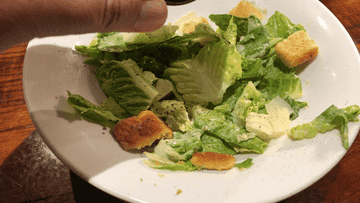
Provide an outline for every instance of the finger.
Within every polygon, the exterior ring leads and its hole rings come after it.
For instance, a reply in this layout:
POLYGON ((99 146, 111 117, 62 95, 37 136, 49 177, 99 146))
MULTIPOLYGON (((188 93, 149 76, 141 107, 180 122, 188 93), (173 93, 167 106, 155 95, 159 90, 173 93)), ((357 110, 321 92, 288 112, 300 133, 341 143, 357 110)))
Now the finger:
POLYGON ((35 5, 37 9, 30 9, 29 15, 33 17, 31 22, 28 24, 34 24, 38 35, 48 34, 48 31, 50 35, 63 31, 67 34, 67 32, 74 33, 84 33, 98 31, 104 32, 115 31, 151 31, 162 26, 166 19, 167 15, 166 3, 162 0, 86 0, 64 0, 60 1, 46 0, 41 0, 35 5), (55 32, 51 32, 55 25, 56 25, 55 32))
POLYGON ((4 25, 0 30, 9 27, 8 32, 1 34, 10 40, 14 40, 20 42, 31 39, 35 37, 41 37, 59 35, 76 34, 96 32, 125 31, 123 32, 141 32, 152 31, 162 26, 166 20, 167 16, 167 10, 166 3, 162 0, 64 0, 60 1, 48 0, 34 0, 30 1, 18 0, 5 0, 2 6, 0 4, 0 11, 4 11, 0 16, 0 20, 3 19, 4 25))

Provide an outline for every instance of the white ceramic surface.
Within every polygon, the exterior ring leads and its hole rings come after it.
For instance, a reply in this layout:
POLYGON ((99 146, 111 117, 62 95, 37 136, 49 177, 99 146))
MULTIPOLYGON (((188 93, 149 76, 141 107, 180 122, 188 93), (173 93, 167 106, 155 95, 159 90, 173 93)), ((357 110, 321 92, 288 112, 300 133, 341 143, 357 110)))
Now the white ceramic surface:
MULTIPOLYGON (((73 45, 88 44, 95 34, 89 34, 35 39, 30 42, 25 57, 23 78, 26 103, 32 119, 41 136, 49 147, 70 169, 95 186, 115 196, 128 201, 142 202, 275 202, 288 197, 304 189, 319 179, 338 163, 346 152, 341 143, 338 130, 316 136, 313 140, 292 141, 284 137, 271 142, 269 149, 263 155, 240 155, 236 156, 238 162, 252 156, 254 164, 251 168, 245 171, 234 169, 224 172, 209 171, 193 172, 175 172, 156 170, 146 167, 142 162, 143 156, 123 151, 110 135, 109 130, 98 125, 82 120, 66 102, 68 89, 71 93, 79 94, 97 104, 105 98, 98 85, 92 72, 82 62, 82 57, 73 53, 73 45), (182 193, 177 195, 177 189, 181 189, 182 193)), ((343 107, 353 104, 360 105, 360 95, 358 90, 360 86, 360 64, 359 53, 345 29, 330 11, 317 0, 263 0, 256 3, 267 10, 269 17, 277 10, 285 14, 294 23, 301 23, 320 47, 320 52, 316 60, 299 73, 303 83, 304 97, 300 100, 308 102, 309 107, 293 122, 293 126, 313 119, 332 104, 343 107)), ((200 16, 226 13, 237 4, 239 0, 202 0, 198 0, 190 4, 183 6, 169 7, 168 22, 173 22, 193 9, 200 16)), ((359 130, 359 123, 350 123, 349 128, 350 143, 353 142, 359 130)))

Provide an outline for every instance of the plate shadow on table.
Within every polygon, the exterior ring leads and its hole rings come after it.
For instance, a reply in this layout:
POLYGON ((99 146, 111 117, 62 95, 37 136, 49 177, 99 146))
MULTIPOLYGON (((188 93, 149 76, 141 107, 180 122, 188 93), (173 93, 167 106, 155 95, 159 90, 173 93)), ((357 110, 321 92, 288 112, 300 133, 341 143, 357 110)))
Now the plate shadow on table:
POLYGON ((0 166, 0 202, 65 202, 75 202, 73 197, 71 181, 68 168, 60 161, 57 158, 49 149, 35 130, 27 137, 21 143, 5 160, 0 166))
POLYGON ((24 139, 20 145, 12 152, 0 166, 0 202, 8 203, 21 202, 41 202, 45 203, 60 202, 66 203, 97 202, 122 203, 127 203, 118 199, 96 188, 75 174, 56 157, 47 146, 37 132, 33 131, 28 137, 24 139))

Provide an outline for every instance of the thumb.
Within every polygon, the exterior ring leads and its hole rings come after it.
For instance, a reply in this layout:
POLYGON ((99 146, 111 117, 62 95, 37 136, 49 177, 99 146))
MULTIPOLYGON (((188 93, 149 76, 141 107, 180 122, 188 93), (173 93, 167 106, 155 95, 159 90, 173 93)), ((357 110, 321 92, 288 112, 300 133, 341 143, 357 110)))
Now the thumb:
POLYGON ((57 1, 51 0, 36 0, 32 1, 16 0, 5 0, 0 7, 0 22, 4 23, 0 31, 8 31, 2 32, 2 39, 8 39, 8 43, 14 42, 18 43, 30 40, 35 37, 40 37, 60 35, 89 33, 94 32, 108 32, 112 31, 133 32, 143 32, 152 31, 162 26, 166 20, 167 16, 167 8, 166 3, 162 0, 68 0, 57 1))

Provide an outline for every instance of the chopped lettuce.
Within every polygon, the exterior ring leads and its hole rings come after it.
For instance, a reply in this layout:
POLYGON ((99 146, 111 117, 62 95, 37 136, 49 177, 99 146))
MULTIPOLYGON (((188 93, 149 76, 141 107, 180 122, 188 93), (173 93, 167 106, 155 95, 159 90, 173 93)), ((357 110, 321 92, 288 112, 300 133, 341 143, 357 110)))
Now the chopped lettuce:
POLYGON ((234 23, 234 19, 233 21, 234 16, 232 16, 231 20, 229 22, 229 26, 228 26, 226 31, 223 34, 224 38, 232 45, 235 45, 237 41, 237 25, 234 23))
POLYGON ((215 136, 205 132, 201 138, 202 146, 202 152, 214 152, 218 153, 225 154, 235 155, 236 153, 234 149, 227 143, 223 140, 215 136))
POLYGON ((299 116, 299 113, 300 109, 305 108, 308 106, 307 102, 298 101, 290 98, 288 97, 284 97, 286 98, 283 98, 290 106, 293 111, 291 112, 290 116, 290 120, 293 120, 299 116))
POLYGON ((200 168, 194 165, 189 161, 183 162, 185 161, 179 161, 175 162, 171 161, 168 159, 160 156, 155 153, 151 153, 145 152, 144 153, 148 158, 149 159, 144 159, 143 162, 146 165, 152 168, 160 169, 164 169, 174 171, 193 171, 200 170, 200 168))
POLYGON ((89 120, 93 122, 99 123, 104 126, 112 127, 118 122, 123 119, 127 118, 129 115, 121 106, 117 104, 115 100, 111 97, 109 97, 99 106, 92 103, 81 96, 76 94, 71 94, 68 90, 68 97, 67 102, 78 112, 84 117, 89 120))
POLYGON ((175 33, 179 26, 170 25, 166 25, 157 30, 152 32, 140 33, 121 33, 117 32, 103 33, 99 33, 96 38, 98 47, 100 51, 116 52, 120 52, 128 50, 133 46, 140 46, 144 44, 150 43, 161 42, 171 38, 175 35, 175 33))
POLYGON ((266 86, 260 90, 262 92, 267 95, 270 99, 277 97, 275 96, 281 96, 279 97, 284 98, 288 97, 292 99, 298 99, 302 97, 303 93, 301 84, 301 80, 298 76, 293 73, 288 73, 284 72, 275 66, 273 58, 270 58, 265 70, 266 70, 264 74, 265 76, 263 81, 258 85, 262 86, 266 86))
POLYGON ((178 61, 171 64, 171 67, 165 70, 165 75, 170 78, 175 84, 177 90, 182 96, 185 102, 186 106, 203 105, 205 106, 209 103, 217 104, 221 103, 223 95, 228 87, 232 85, 235 81, 241 77, 241 55, 238 54, 235 49, 226 42, 222 41, 210 43, 203 47, 197 56, 193 59, 178 61))
POLYGON ((206 112, 210 110, 209 109, 199 105, 197 105, 193 106, 189 111, 189 114, 192 120, 194 120, 196 116, 206 112))
POLYGON ((358 117, 357 117, 360 113, 360 107, 356 105, 352 105, 345 108, 340 109, 333 105, 328 108, 312 121, 295 127, 291 128, 289 136, 290 138, 295 140, 299 140, 307 138, 307 139, 315 137, 319 133, 324 133, 328 131, 332 130, 336 128, 340 128, 340 133, 342 144, 345 149, 349 149, 348 130, 348 122, 359 121, 358 117))
POLYGON ((258 111, 265 107, 264 106, 267 101, 266 100, 263 96, 262 93, 257 90, 254 84, 250 81, 245 87, 244 90, 238 99, 235 104, 234 111, 233 109, 232 114, 237 121, 237 125, 244 126, 246 117, 248 116, 250 112, 260 112, 258 111))
POLYGON ((261 140, 256 137, 252 133, 248 133, 245 128, 240 127, 234 123, 230 120, 226 118, 226 114, 216 110, 212 110, 204 113, 200 114, 195 117, 194 125, 198 128, 203 130, 225 141, 229 145, 233 147, 237 151, 242 151, 242 148, 247 151, 250 151, 258 153, 263 153, 267 147, 267 143, 261 140))
POLYGON ((145 159, 144 158, 143 163, 149 167, 157 169, 167 170, 174 171, 196 171, 200 170, 200 167, 193 165, 190 160, 185 162, 184 161, 176 162, 178 163, 169 164, 159 163, 158 161, 150 159, 145 159))
POLYGON ((275 37, 285 38, 285 39, 292 34, 298 31, 303 30, 305 31, 305 28, 300 24, 295 25, 283 14, 278 11, 276 11, 268 20, 266 25, 265 25, 271 37, 277 38, 275 37))
POLYGON ((213 28, 212 29, 211 25, 205 23, 201 23, 195 26, 195 29, 194 33, 207 33, 213 35, 217 35, 217 34, 213 28))
POLYGON ((130 58, 137 62, 140 67, 145 71, 149 71, 153 72, 156 76, 162 78, 165 69, 174 61, 190 59, 194 58, 199 52, 204 45, 213 41, 217 41, 219 39, 217 35, 213 33, 193 33, 188 35, 180 36, 175 36, 163 42, 148 43, 141 46, 132 46, 130 50, 122 52, 117 54, 117 60, 122 61, 130 58))
POLYGON ((157 162, 161 164, 174 164, 174 162, 169 160, 169 159, 163 157, 158 155, 155 153, 144 152, 144 153, 148 158, 157 162))
POLYGON ((210 110, 210 111, 205 112, 196 116, 194 122, 194 126, 198 128, 208 132, 226 141, 226 142, 235 144, 243 140, 245 140, 248 138, 242 136, 246 131, 245 129, 238 126, 234 123, 231 121, 227 119, 225 114, 219 111, 214 110, 210 110))
POLYGON ((75 47, 78 53, 86 56, 84 63, 97 67, 101 67, 105 63, 114 60, 121 61, 131 59, 137 62, 139 67, 146 71, 151 71, 158 77, 162 77, 164 71, 169 65, 171 63, 178 60, 183 60, 192 58, 197 55, 201 48, 206 44, 219 39, 218 34, 207 29, 205 30, 199 27, 199 31, 187 35, 181 36, 175 35, 171 37, 173 31, 171 26, 167 29, 159 28, 163 31, 169 31, 166 35, 167 37, 162 36, 160 31, 155 31, 151 33, 120 33, 116 32, 108 33, 99 33, 94 41, 88 46, 81 45, 75 47), (150 36, 151 40, 141 40, 139 36, 150 36), (101 48, 99 48, 99 44, 104 44, 101 48), (155 33, 160 35, 154 38, 155 33), (112 51, 106 51, 106 49, 110 49, 112 51), (124 42, 125 39, 130 42, 124 42), (134 36, 138 36, 136 40, 134 36))
POLYGON ((267 28, 263 25, 259 25, 248 31, 247 35, 246 35, 240 39, 239 43, 237 45, 237 51, 241 54, 248 58, 256 59, 257 58, 263 58, 270 55, 272 54, 269 54, 272 48, 279 42, 283 40, 283 38, 277 37, 278 38, 273 38, 268 32, 267 28))
POLYGON ((156 82, 155 87, 159 92, 155 99, 156 102, 161 100, 165 98, 167 96, 173 92, 174 92, 174 87, 172 83, 169 80, 165 79, 158 79, 156 82))
POLYGON ((234 167, 235 167, 241 170, 250 168, 253 164, 252 159, 253 158, 249 158, 244 161, 239 163, 236 163, 234 167))
POLYGON ((154 152, 157 155, 175 162, 182 160, 187 160, 191 158, 192 154, 196 151, 200 151, 202 150, 202 146, 201 137, 203 135, 204 131, 199 129, 194 129, 192 130, 184 133, 180 132, 174 132, 173 137, 172 139, 161 140, 157 146, 155 147, 154 152))
POLYGON ((235 85, 230 86, 224 94, 223 101, 222 103, 214 107, 214 109, 222 112, 226 114, 232 115, 231 114, 231 112, 234 110, 236 103, 241 95, 243 91, 246 84, 244 84, 238 81, 237 81, 233 84, 235 85))
POLYGON ((234 146, 234 150, 238 153, 257 153, 261 154, 265 152, 266 148, 268 147, 268 143, 263 141, 259 137, 255 136, 251 133, 247 133, 247 136, 251 134, 252 138, 237 143, 237 146, 234 146))
MULTIPOLYGON (((288 101, 298 99, 302 97, 303 93, 302 89, 301 80, 292 70, 285 69, 281 61, 274 55, 265 61, 260 59, 249 59, 247 58, 243 59, 242 67, 243 69, 243 74, 241 79, 245 81, 251 81, 258 86, 256 86, 257 90, 261 92, 265 98, 272 99, 279 95, 282 98, 288 98, 288 101)), ((304 108, 305 103, 298 103, 291 101, 294 105, 301 107, 299 108, 304 108)))
POLYGON ((260 25, 260 20, 253 16, 248 17, 250 18, 243 18, 227 14, 211 14, 209 17, 219 28, 220 29, 225 32, 232 23, 236 25, 237 29, 237 39, 240 39, 240 37, 246 35, 249 30, 256 26, 260 25))
POLYGON ((189 118, 188 113, 184 104, 182 101, 170 100, 162 100, 164 101, 154 103, 151 109, 154 113, 156 115, 165 119, 165 121, 172 130, 185 132, 192 129, 192 123, 189 118))
POLYGON ((143 72, 137 65, 133 60, 129 59, 121 62, 117 61, 112 61, 105 64, 96 70, 96 75, 97 79, 102 89, 106 95, 115 99, 117 103, 126 110, 129 114, 134 116, 138 115, 142 111, 148 109, 153 102, 154 98, 157 96, 158 92, 153 86, 147 79, 143 77, 143 72))

